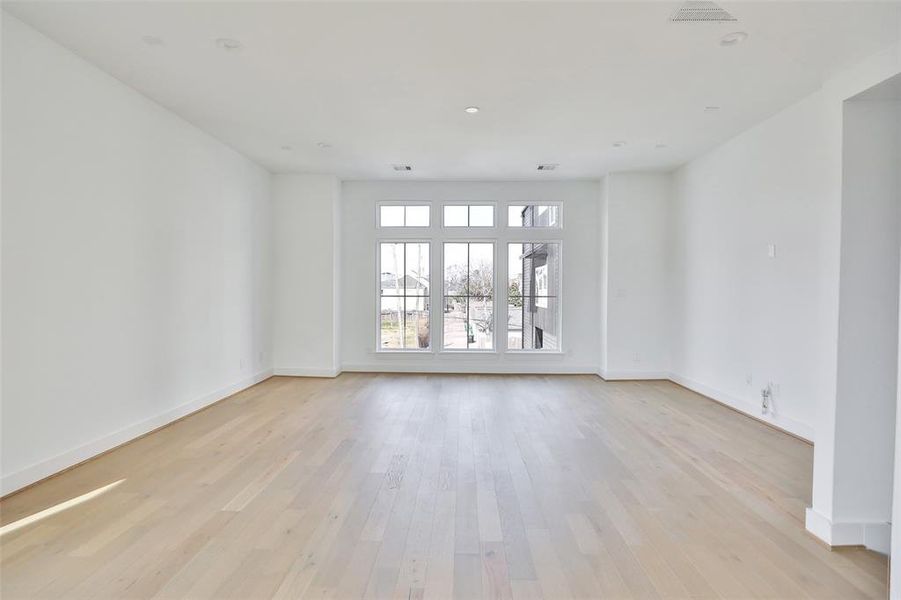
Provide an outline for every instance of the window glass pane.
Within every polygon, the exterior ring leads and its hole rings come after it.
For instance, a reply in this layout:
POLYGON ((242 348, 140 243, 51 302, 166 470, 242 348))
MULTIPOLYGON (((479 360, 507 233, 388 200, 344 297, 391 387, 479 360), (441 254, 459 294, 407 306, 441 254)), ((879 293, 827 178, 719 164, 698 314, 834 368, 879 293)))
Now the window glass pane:
POLYGON ((404 326, 404 340, 405 348, 409 348, 426 349, 430 347, 429 302, 429 298, 424 296, 419 297, 405 297, 405 303, 404 326))
POLYGON ((508 247, 508 304, 507 308, 508 330, 507 349, 559 350, 559 338, 561 323, 559 292, 561 263, 560 258, 560 244, 551 242, 510 243, 508 247))
POLYGON ((522 227, 523 225, 522 219, 525 206, 521 205, 510 205, 508 208, 508 227, 522 227))
POLYGON ((488 205, 473 205, 469 207, 469 225, 473 227, 494 227, 494 206, 488 205))
POLYGON ((404 206, 380 206, 380 220, 379 225, 382 227, 402 227, 404 224, 404 206))
POLYGON ((429 292, 429 243, 406 243, 405 277, 403 278, 404 288, 405 295, 428 296, 429 292))
POLYGON ((560 227, 560 205, 510 205, 508 208, 508 227, 560 227))
POLYGON ((466 349, 468 346, 469 335, 468 331, 467 318, 468 309, 467 305, 468 299, 464 296, 444 296, 443 319, 443 342, 444 348, 451 349, 466 349))
POLYGON ((493 345, 492 341, 493 337, 494 324, 493 313, 493 301, 489 298, 471 298, 469 304, 469 316, 468 323, 469 327, 468 344, 468 348, 485 349, 492 349, 493 345))
POLYGON ((380 243, 380 261, 381 271, 380 275, 381 283, 381 295, 404 295, 404 289, 403 277, 404 273, 404 243, 380 243))
POLYGON ((447 227, 456 227, 460 226, 464 227, 468 225, 468 206, 464 205, 444 205, 444 225, 447 227))
POLYGON ((444 243, 444 295, 449 296, 466 295, 468 283, 468 244, 464 243, 444 243))
POLYGON ((405 206, 406 212, 405 226, 410 227, 428 227, 430 219, 430 208, 428 205, 420 206, 411 206, 405 206))
POLYGON ((471 243, 469 253, 469 295, 476 297, 493 297, 493 277, 494 273, 493 258, 493 244, 489 243, 471 243))
POLYGON ((403 348, 400 334, 403 322, 404 310, 404 297, 382 297, 380 300, 380 347, 384 349, 399 349, 403 348))

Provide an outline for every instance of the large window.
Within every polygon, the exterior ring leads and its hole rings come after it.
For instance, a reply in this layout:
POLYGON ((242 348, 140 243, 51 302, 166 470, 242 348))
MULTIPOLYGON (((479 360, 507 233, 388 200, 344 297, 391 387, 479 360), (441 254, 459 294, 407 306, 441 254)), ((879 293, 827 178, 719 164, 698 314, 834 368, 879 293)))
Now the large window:
POLYGON ((424 350, 430 348, 430 322, 429 304, 430 284, 429 274, 430 246, 428 242, 384 242, 379 244, 380 297, 379 350, 424 350))
POLYGON ((560 275, 561 271, 560 244, 556 242, 525 242, 508 244, 508 293, 507 348, 513 350, 560 350, 560 275))
POLYGON ((450 242, 444 244, 443 345, 444 349, 461 350, 477 349, 489 350, 494 348, 494 242, 450 242))

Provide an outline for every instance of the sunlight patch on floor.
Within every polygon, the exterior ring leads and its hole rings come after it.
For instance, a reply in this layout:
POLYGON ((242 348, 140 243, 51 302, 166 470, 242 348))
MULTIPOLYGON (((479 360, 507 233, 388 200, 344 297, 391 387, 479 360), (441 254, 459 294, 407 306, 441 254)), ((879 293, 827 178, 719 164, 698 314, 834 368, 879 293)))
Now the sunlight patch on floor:
POLYGON ((126 479, 122 479, 53 506, 44 510, 10 523, 0 528, 0 537, 56 514, 95 498, 120 485, 126 479))

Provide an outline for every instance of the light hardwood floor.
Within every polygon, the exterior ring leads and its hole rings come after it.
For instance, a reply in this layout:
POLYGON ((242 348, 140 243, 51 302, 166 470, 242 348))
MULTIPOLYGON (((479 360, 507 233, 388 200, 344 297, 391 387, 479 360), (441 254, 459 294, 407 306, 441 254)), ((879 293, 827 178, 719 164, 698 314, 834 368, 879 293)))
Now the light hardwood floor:
POLYGON ((2 598, 295 598, 299 597, 374 598, 883 598, 886 594, 886 558, 858 548, 831 552, 804 532, 803 512, 810 500, 812 447, 668 382, 606 383, 593 376, 465 376, 345 374, 336 379, 273 378, 182 421, 2 501, 2 525, 17 529, 3 534, 0 568, 2 598), (23 526, 21 519, 87 494, 84 498, 23 526))

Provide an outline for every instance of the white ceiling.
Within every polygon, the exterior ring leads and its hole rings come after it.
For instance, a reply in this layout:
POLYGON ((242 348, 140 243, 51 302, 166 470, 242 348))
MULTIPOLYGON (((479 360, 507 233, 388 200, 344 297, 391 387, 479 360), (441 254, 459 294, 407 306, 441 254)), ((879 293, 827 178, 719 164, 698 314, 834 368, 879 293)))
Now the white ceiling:
POLYGON ((4 2, 5 9, 274 172, 333 172, 345 178, 523 179, 596 177, 613 170, 677 167, 816 89, 830 73, 883 49, 901 37, 901 2, 720 2, 740 21, 730 24, 672 23, 668 20, 680 2, 528 3, 346 2, 4 2), (751 35, 745 43, 728 49, 718 46, 720 36, 739 29, 751 35), (239 39, 245 47, 229 53, 213 43, 222 37, 239 39), (536 172, 537 163, 560 163, 556 172, 536 172), (391 163, 413 164, 412 173, 394 173, 391 163), (143 36, 158 36, 163 45, 144 44, 143 36), (482 107, 476 116, 462 112, 469 104, 482 107), (704 112, 707 105, 721 106, 719 112, 704 112), (624 149, 611 147, 618 140, 628 141, 624 149))

